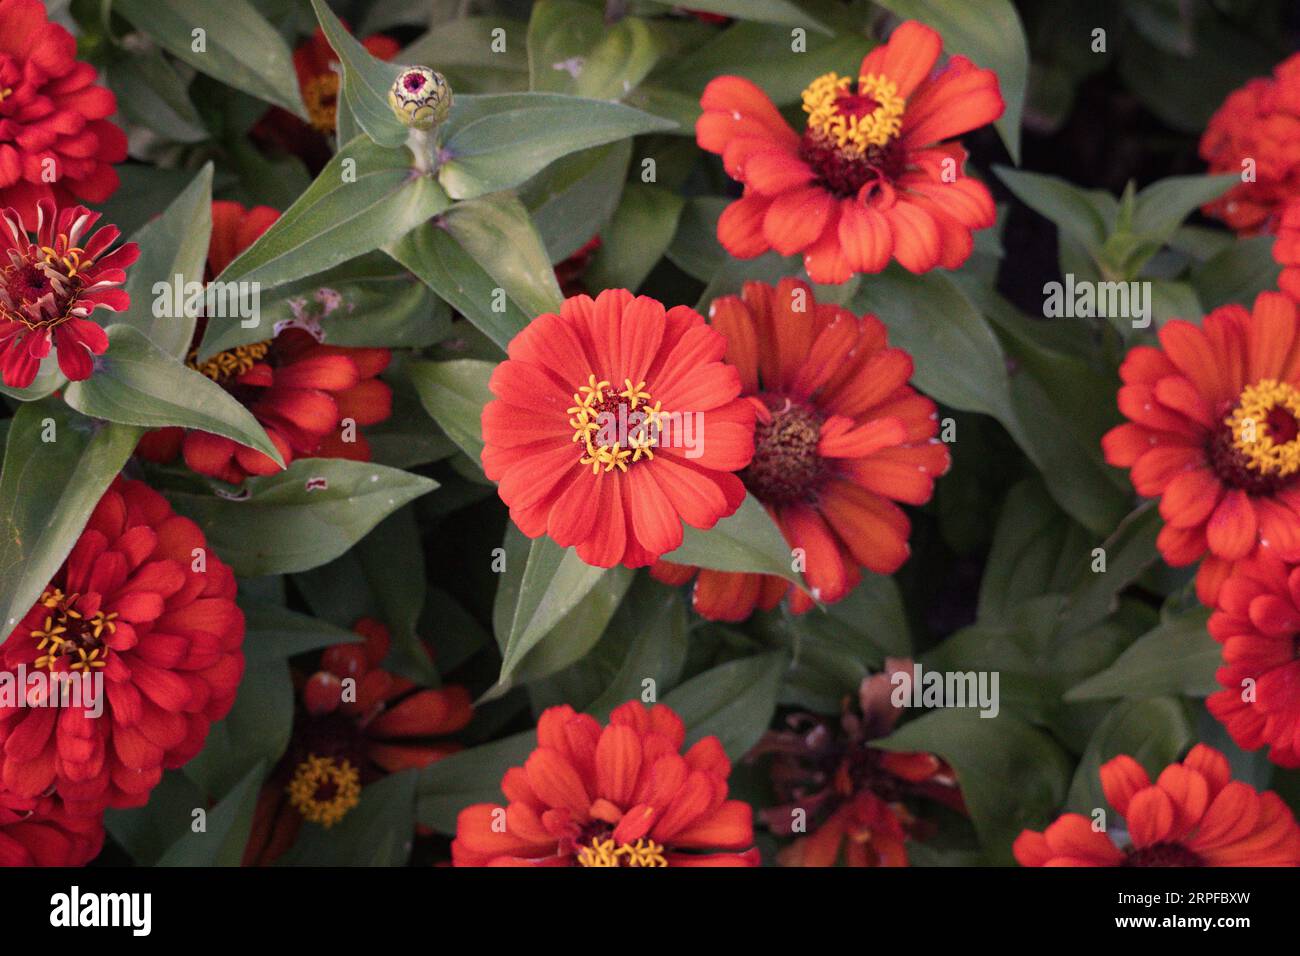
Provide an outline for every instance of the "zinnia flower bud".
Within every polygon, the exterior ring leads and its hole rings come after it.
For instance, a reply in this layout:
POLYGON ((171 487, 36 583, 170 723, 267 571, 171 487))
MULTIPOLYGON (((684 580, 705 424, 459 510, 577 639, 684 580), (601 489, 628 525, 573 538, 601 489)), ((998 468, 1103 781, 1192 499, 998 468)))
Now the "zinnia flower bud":
POLYGON ((388 96, 389 103, 398 119, 404 124, 417 130, 429 130, 444 122, 450 112, 453 102, 451 89, 442 73, 425 67, 414 66, 405 68, 391 87, 388 96))

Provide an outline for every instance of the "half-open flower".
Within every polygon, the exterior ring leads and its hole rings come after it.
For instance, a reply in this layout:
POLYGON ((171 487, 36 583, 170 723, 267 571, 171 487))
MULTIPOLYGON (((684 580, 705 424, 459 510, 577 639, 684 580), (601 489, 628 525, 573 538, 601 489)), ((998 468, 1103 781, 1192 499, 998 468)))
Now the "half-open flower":
POLYGON ((73 382, 89 378, 94 370, 94 356, 103 354, 109 345, 105 331, 89 317, 98 308, 119 312, 129 308, 129 295, 119 287, 126 279, 126 270, 139 256, 138 246, 130 242, 108 252, 121 233, 111 225, 89 232, 101 216, 80 205, 57 210, 52 200, 40 200, 35 221, 28 223, 12 208, 5 210, 0 235, 0 370, 5 386, 22 389, 33 383, 42 360, 55 349, 60 369, 73 382), (28 225, 33 226, 34 240, 28 235, 28 225))

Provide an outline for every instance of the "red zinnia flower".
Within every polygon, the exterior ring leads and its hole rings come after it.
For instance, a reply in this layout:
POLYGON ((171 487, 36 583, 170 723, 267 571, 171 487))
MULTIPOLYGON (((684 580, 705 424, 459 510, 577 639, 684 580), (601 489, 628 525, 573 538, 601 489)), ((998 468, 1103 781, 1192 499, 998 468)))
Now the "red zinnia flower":
POLYGON ((856 272, 879 273, 892 257, 912 272, 959 267, 972 252, 972 230, 994 225, 996 208, 984 185, 961 174, 967 153, 954 137, 996 120, 1004 109, 996 75, 957 55, 932 76, 943 43, 938 33, 914 21, 907 21, 861 62, 856 93, 851 78, 829 73, 815 80, 802 94, 808 125, 802 136, 792 130, 763 91, 749 80, 727 75, 710 81, 703 94, 696 132, 700 147, 722 156, 727 173, 745 185, 743 197, 725 210, 718 223, 718 241, 737 258, 752 258, 774 249, 783 256, 802 253, 809 278, 818 283, 842 283, 856 272))
POLYGON ((99 855, 104 837, 101 815, 78 816, 69 813, 56 796, 23 797, 0 788, 0 867, 21 867, 42 866, 61 867, 82 866, 99 855))
POLYGON ((179 767, 200 752, 212 722, 227 715, 243 671, 244 616, 235 602, 236 585, 232 570, 207 550, 207 542, 195 522, 175 514, 163 497, 140 482, 118 478, 103 496, 67 559, 39 599, 0 648, 0 667, 11 673, 88 674, 103 674, 102 716, 94 717, 80 701, 45 700, 46 706, 0 707, 0 786, 26 798, 56 792, 75 814, 96 813, 107 807, 142 806, 165 768, 179 767))
POLYGON ((36 219, 37 204, 42 200, 66 206, 81 200, 97 203, 107 200, 120 184, 112 164, 126 160, 128 142, 123 131, 107 119, 117 110, 115 95, 96 83, 96 68, 76 59, 76 39, 63 26, 49 22, 45 5, 37 0, 0 0, 0 208, 12 206, 28 221, 36 219))
POLYGON ((1300 568, 1286 564, 1264 551, 1257 558, 1239 563, 1218 592, 1218 607, 1209 619, 1208 632, 1223 645, 1224 666, 1215 674, 1223 690, 1208 697, 1207 707, 1225 726, 1237 744, 1250 751, 1269 744, 1269 759, 1284 767, 1300 767, 1300 657, 1297 653, 1297 638, 1300 634, 1300 568))
POLYGON ((104 254, 121 233, 115 226, 105 226, 84 239, 100 216, 79 205, 58 210, 50 200, 40 200, 35 220, 37 239, 30 240, 23 218, 13 208, 3 211, 4 229, 0 230, 0 372, 7 387, 24 388, 33 383, 42 360, 55 348, 61 372, 74 382, 89 378, 94 368, 93 356, 105 353, 109 339, 101 326, 88 318, 94 310, 126 311, 131 299, 119 286, 126 279, 125 269, 138 259, 139 247, 132 242, 104 254))
MULTIPOLYGON (((935 404, 908 386, 913 359, 901 349, 887 347, 887 329, 873 316, 858 317, 840 307, 816 303, 807 284, 787 277, 774 288, 757 282, 745 283, 741 297, 727 296, 711 304, 710 321, 727 339, 726 360, 740 371, 743 393, 752 402, 758 414, 753 461, 739 475, 745 486, 769 511, 792 547, 805 550, 805 576, 817 599, 832 603, 846 597, 860 579, 860 564, 881 575, 895 572, 908 556, 909 519, 896 503, 923 504, 932 496, 934 478, 946 472, 950 462, 947 446, 938 441, 935 404)), ((702 570, 693 593, 696 611, 711 619, 738 621, 747 618, 755 608, 772 609, 791 588, 787 581, 771 576, 702 570)), ((672 584, 685 583, 696 569, 660 561, 651 571, 657 579, 672 584)), ((790 609, 800 614, 814 605, 808 595, 796 590, 790 609)))
POLYGON ((753 407, 741 399, 738 371, 721 361, 727 342, 693 310, 683 305, 666 310, 659 301, 622 290, 605 290, 594 300, 584 295, 566 299, 559 314, 541 314, 510 342, 508 359, 494 369, 489 385, 496 398, 482 410, 483 465, 521 531, 530 538, 547 534, 563 547, 575 546, 582 560, 595 566, 645 566, 682 543, 682 522, 707 529, 739 507, 746 491, 733 472, 749 463, 753 450, 753 407))
POLYGON ((1295 304, 1280 293, 1261 293, 1251 313, 1237 304, 1213 310, 1198 327, 1186 321, 1170 321, 1159 330, 1160 347, 1138 346, 1130 350, 1120 369, 1119 409, 1130 421, 1111 430, 1102 439, 1108 463, 1131 469, 1130 477, 1139 495, 1160 498, 1159 512, 1166 522, 1156 543, 1168 564, 1184 566, 1204 557, 1197 574, 1197 592, 1203 603, 1211 606, 1233 563, 1267 547, 1284 557, 1300 554, 1300 354, 1300 331, 1295 304))
POLYGON ((1260 792, 1243 782, 1230 780, 1230 765, 1221 752, 1198 743, 1182 762, 1168 766, 1153 785, 1144 769, 1131 757, 1123 754, 1103 764, 1099 773, 1107 801, 1125 821, 1126 829, 1117 842, 1106 832, 1094 831, 1091 818, 1075 813, 1065 814, 1041 832, 1026 830, 1018 837, 1012 850, 1022 866, 1124 866, 1147 867, 1209 866, 1300 866, 1300 828, 1283 800, 1273 791, 1260 792))
POLYGON ((727 799, 730 764, 717 737, 706 736, 680 755, 686 732, 683 722, 669 707, 630 701, 615 709, 603 729, 596 719, 563 705, 546 709, 538 721, 538 745, 524 765, 507 770, 501 784, 509 805, 476 804, 461 811, 451 855, 455 866, 757 866, 760 860, 753 843, 752 810, 745 802, 727 799))
POLYGON ((1277 236, 1272 249, 1273 258, 1283 267, 1278 280, 1279 288, 1294 300, 1300 303, 1300 196, 1284 205, 1278 221, 1277 236))
POLYGON ((1277 65, 1271 78, 1257 78, 1231 93, 1210 120, 1200 142, 1200 156, 1209 163, 1210 173, 1244 173, 1243 161, 1250 160, 1254 165, 1254 180, 1235 185, 1225 195, 1205 206, 1203 212, 1221 219, 1240 234, 1273 230, 1275 215, 1288 200, 1300 196, 1300 52, 1277 65))
POLYGON ((384 624, 368 618, 358 621, 352 630, 365 637, 364 644, 344 644, 329 648, 321 655, 321 668, 300 685, 301 704, 288 751, 260 795, 244 857, 244 865, 270 865, 294 843, 304 819, 330 828, 360 801, 362 787, 390 773, 427 766, 461 749, 456 742, 438 739, 463 729, 474 716, 469 693, 461 686, 425 689, 380 667, 390 648, 390 635, 384 624), (355 680, 355 697, 344 693, 345 679, 355 680))
MULTIPOLYGON (((332 152, 327 139, 336 133, 338 96, 340 91, 341 68, 337 55, 318 26, 312 36, 293 51, 293 63, 301 96, 309 118, 308 124, 282 108, 272 107, 251 131, 255 139, 303 159, 312 170, 318 169, 327 162, 332 152)), ((401 49, 398 42, 384 35, 374 35, 361 41, 362 45, 372 56, 385 61, 391 61, 401 49)))
MULTIPOLYGON (((392 389, 377 377, 390 362, 390 350, 322 345, 308 329, 290 326, 279 330, 273 338, 224 351, 200 364, 191 350, 189 364, 225 388, 254 413, 287 464, 299 457, 325 457, 369 461, 371 448, 358 427, 383 422, 391 413, 392 389)), ((238 485, 250 475, 275 474, 280 467, 265 454, 223 436, 178 428, 162 428, 143 436, 137 452, 150 461, 169 462, 181 454, 190 470, 238 485)), ((278 217, 277 211, 264 206, 246 210, 236 202, 213 202, 213 231, 208 260, 209 276, 218 275, 233 259, 256 240, 278 217)), ((200 322, 194 344, 201 340, 204 323, 200 322)))
POLYGON ((838 725, 810 714, 794 714, 787 719, 792 730, 768 733, 746 760, 774 754, 769 773, 780 805, 759 812, 771 830, 783 835, 807 831, 778 854, 783 866, 830 867, 842 860, 846 866, 908 866, 906 841, 925 838, 932 829, 908 805, 931 800, 963 814, 966 810, 952 770, 933 754, 893 752, 871 747, 870 741, 889 735, 902 712, 891 704, 891 675, 897 671, 912 672, 911 660, 888 659, 884 672, 863 679, 855 709, 846 698, 838 725))

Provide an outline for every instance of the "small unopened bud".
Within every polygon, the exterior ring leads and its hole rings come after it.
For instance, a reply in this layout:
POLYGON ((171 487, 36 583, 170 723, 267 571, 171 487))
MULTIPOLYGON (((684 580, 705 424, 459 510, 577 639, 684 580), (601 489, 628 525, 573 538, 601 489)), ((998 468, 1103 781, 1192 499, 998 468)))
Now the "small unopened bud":
POLYGON ((449 114, 452 106, 452 91, 444 76, 435 70, 420 66, 412 66, 403 69, 391 87, 388 96, 388 101, 398 119, 405 125, 420 130, 429 130, 443 122, 449 114))
POLYGON ((361 646, 357 644, 346 644, 330 647, 324 652, 321 659, 321 667, 339 678, 358 677, 368 669, 365 653, 361 646))
POLYGON ((303 691, 305 707, 310 714, 320 716, 331 713, 339 707, 342 697, 342 683, 336 675, 327 671, 318 671, 308 680, 303 691))

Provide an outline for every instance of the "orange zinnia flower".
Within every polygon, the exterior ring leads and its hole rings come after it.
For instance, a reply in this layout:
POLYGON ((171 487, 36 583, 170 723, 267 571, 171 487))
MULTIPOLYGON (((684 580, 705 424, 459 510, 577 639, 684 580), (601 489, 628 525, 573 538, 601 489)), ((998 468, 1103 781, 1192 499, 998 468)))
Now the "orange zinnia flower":
POLYGON ((595 300, 583 295, 566 299, 559 314, 541 314, 510 342, 508 359, 494 369, 489 385, 496 398, 482 412, 483 464, 520 531, 532 539, 546 533, 563 547, 575 546, 583 561, 596 566, 645 566, 683 542, 682 522, 705 529, 739 508, 745 488, 732 472, 748 464, 753 454, 753 407, 738 397, 741 389, 738 371, 721 361, 727 344, 693 309, 681 306, 666 310, 657 300, 619 289, 603 291, 595 300))
POLYGON ((1274 230, 1280 206, 1300 194, 1300 52, 1275 67, 1272 78, 1257 78, 1231 93, 1210 120, 1200 142, 1200 156, 1209 163, 1210 173, 1232 173, 1240 175, 1247 171, 1246 161, 1253 163, 1254 179, 1237 184, 1223 196, 1203 207, 1206 213, 1222 220, 1242 235, 1274 230))
POLYGON ((320 669, 304 681, 296 674, 300 697, 289 747, 260 794, 243 860, 245 865, 270 865, 294 844, 304 819, 328 828, 341 821, 360 800, 363 788, 388 774, 429 765, 462 749, 458 743, 444 738, 463 729, 474 716, 470 696, 464 687, 423 688, 381 667, 390 647, 390 633, 380 621, 363 617, 352 629, 365 638, 364 643, 330 646, 321 656, 320 669), (344 680, 354 680, 353 693, 345 693, 344 680))
POLYGON ((807 273, 815 283, 842 283, 855 273, 880 273, 892 257, 912 272, 959 267, 972 252, 972 230, 994 225, 995 206, 986 186, 961 174, 967 154, 954 137, 998 119, 1004 108, 996 75, 957 55, 932 76, 943 43, 938 33, 918 22, 907 21, 862 61, 854 93, 852 79, 831 72, 817 79, 802 93, 808 128, 801 136, 789 127, 766 94, 752 82, 736 76, 717 77, 704 90, 696 133, 701 148, 722 156, 727 173, 745 185, 743 197, 725 210, 718 223, 718 240, 733 256, 750 259, 773 249, 782 255, 802 253, 807 273))
POLYGON ((1101 765, 1100 776, 1106 799, 1126 822, 1126 831, 1115 834, 1093 830, 1092 819, 1076 813, 1065 814, 1041 832, 1026 830, 1018 837, 1012 850, 1022 866, 1124 866, 1147 867, 1207 866, 1300 866, 1300 830, 1290 809, 1274 791, 1259 792, 1243 782, 1230 780, 1230 767, 1223 753, 1198 743, 1183 761, 1167 767, 1153 785, 1144 769, 1132 758, 1123 754, 1101 765))
MULTIPOLYGON (((781 528, 788 543, 806 554, 805 575, 815 597, 827 603, 844 599, 860 579, 859 565, 884 575, 896 571, 909 555, 910 520, 896 503, 923 504, 932 496, 934 478, 946 472, 950 462, 948 448, 938 440, 935 404, 909 387, 913 359, 903 350, 888 347, 886 328, 873 316, 858 317, 840 307, 816 302, 808 285, 796 279, 782 279, 776 288, 751 281, 740 295, 717 299, 710 308, 710 322, 727 338, 727 360, 740 371, 743 393, 753 404, 758 414, 753 461, 739 476, 781 528)), ((756 607, 772 609, 791 588, 787 581, 771 576, 702 570, 694 591, 694 606, 701 615, 716 620, 744 621, 756 607)), ((657 579, 674 585, 688 581, 696 569, 660 561, 651 571, 657 579)), ((808 595, 796 590, 790 608, 800 614, 814 605, 808 595)))
POLYGON ((631 700, 613 711, 607 727, 566 705, 548 708, 538 720, 538 745, 524 765, 507 770, 501 785, 509 805, 476 804, 461 811, 451 851, 455 866, 757 866, 760 860, 753 843, 752 810, 745 802, 727 799, 730 764, 717 737, 706 736, 680 755, 685 736, 684 722, 662 703, 649 708, 631 700))
POLYGON ((1159 510, 1166 523, 1156 542, 1167 563, 1178 567, 1203 559, 1196 578, 1198 597, 1210 607, 1234 562, 1252 556, 1260 547, 1274 549, 1282 558, 1300 554, 1300 340, 1295 304, 1280 293, 1261 293, 1251 313, 1237 304, 1213 310, 1198 327, 1186 321, 1170 321, 1159 330, 1160 347, 1138 346, 1130 350, 1120 369, 1119 409, 1130 421, 1109 431, 1102 440, 1106 461, 1130 469, 1133 485, 1140 495, 1160 498, 1159 510))
POLYGON ((1284 767, 1300 767, 1300 657, 1297 653, 1297 639, 1300 635, 1300 567, 1286 564, 1264 551, 1257 558, 1239 563, 1218 592, 1218 607, 1209 620, 1208 631, 1223 647, 1224 666, 1215 675, 1223 689, 1207 698, 1208 709, 1225 725, 1237 745, 1252 751, 1268 744, 1270 760, 1284 767))
POLYGON ((838 724, 810 714, 795 714, 786 719, 792 730, 768 733, 746 760, 773 754, 770 771, 773 788, 782 804, 760 811, 771 831, 784 835, 807 832, 784 848, 777 859, 785 866, 825 867, 841 861, 851 867, 908 866, 907 841, 925 838, 935 828, 911 812, 918 803, 936 802, 962 814, 966 809, 950 767, 933 754, 888 751, 870 746, 870 741, 889 735, 902 712, 890 702, 894 672, 912 673, 912 660, 887 659, 884 672, 862 679, 855 708, 846 697, 838 724))

